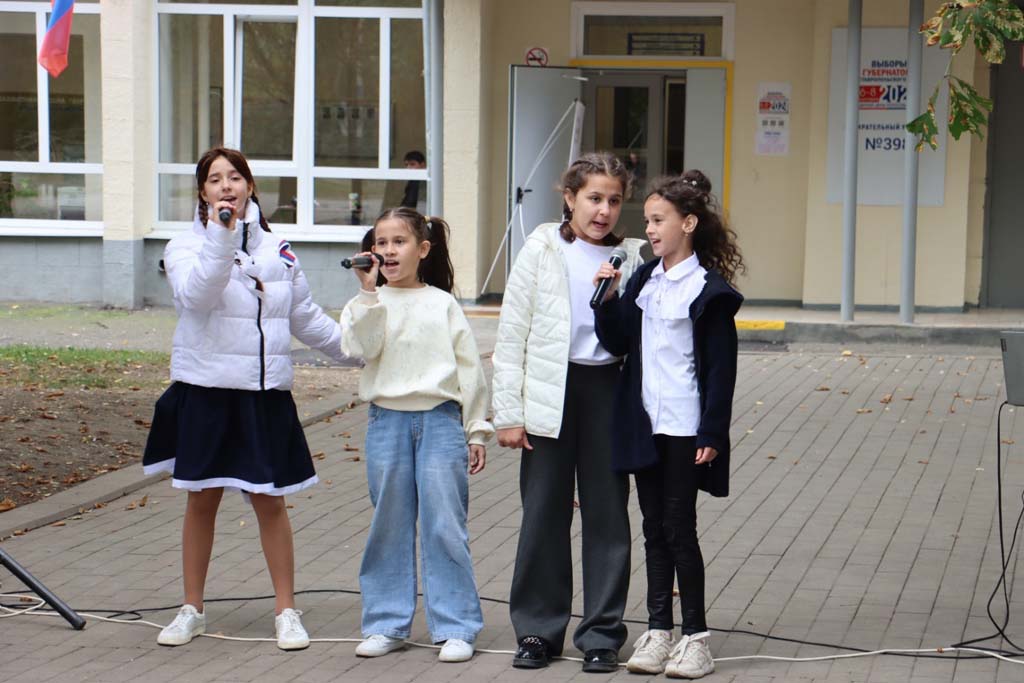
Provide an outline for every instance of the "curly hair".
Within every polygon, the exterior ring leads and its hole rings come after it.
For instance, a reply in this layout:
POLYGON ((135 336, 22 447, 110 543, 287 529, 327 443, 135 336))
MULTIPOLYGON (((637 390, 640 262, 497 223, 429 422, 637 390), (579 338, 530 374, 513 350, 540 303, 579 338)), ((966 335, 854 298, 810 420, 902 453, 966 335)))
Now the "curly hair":
POLYGON ((681 216, 692 215, 699 219, 693 236, 693 248, 702 267, 717 270, 729 283, 734 284, 737 275, 745 273, 747 269, 737 243, 737 236, 721 215, 721 207, 713 194, 711 182, 702 171, 694 169, 685 172, 682 176, 661 177, 654 180, 648 188, 647 199, 657 196, 671 203, 681 216))

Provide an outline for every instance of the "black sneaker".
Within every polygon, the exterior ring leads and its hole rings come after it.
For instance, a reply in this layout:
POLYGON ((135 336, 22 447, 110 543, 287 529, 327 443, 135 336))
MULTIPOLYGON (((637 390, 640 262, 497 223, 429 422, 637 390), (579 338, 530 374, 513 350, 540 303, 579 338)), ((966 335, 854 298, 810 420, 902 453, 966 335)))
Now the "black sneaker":
POLYGON ((617 651, 610 649, 590 649, 585 652, 583 660, 582 671, 590 673, 607 673, 616 672, 619 668, 618 664, 617 651))
POLYGON ((549 643, 544 639, 537 636, 526 636, 519 640, 518 647, 513 659, 513 667, 523 669, 537 669, 547 667, 550 661, 549 652, 549 643))

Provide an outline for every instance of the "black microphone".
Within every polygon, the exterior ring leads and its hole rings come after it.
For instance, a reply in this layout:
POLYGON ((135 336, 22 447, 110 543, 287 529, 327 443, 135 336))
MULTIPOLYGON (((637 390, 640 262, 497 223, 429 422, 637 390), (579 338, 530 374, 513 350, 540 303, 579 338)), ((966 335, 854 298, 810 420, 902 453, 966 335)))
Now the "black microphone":
POLYGON ((218 216, 222 224, 226 225, 229 220, 230 220, 232 213, 231 209, 227 208, 223 208, 219 211, 218 216))
MULTIPOLYGON (((590 302, 591 309, 597 309, 601 304, 614 278, 604 278, 598 283, 593 296, 590 302)), ((627 251, 617 246, 610 254, 609 262, 616 270, 620 267, 627 256, 627 251)))
POLYGON ((340 265, 347 269, 356 268, 366 270, 372 268, 374 257, 379 265, 383 265, 384 260, 382 255, 373 252, 370 256, 358 256, 351 258, 342 259, 340 265))

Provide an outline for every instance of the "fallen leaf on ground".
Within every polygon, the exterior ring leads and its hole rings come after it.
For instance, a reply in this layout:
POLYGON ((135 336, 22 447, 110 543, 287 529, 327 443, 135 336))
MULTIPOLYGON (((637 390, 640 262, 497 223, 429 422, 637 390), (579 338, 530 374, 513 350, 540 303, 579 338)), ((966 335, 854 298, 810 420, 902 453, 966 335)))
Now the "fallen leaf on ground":
POLYGON ((63 521, 58 521, 51 524, 50 526, 55 527, 61 527, 66 526, 66 522, 62 520, 63 521))
POLYGON ((861 408, 856 410, 857 415, 858 414, 864 414, 871 413, 873 409, 865 408, 861 408))
POLYGON ((892 402, 893 396, 890 392, 889 394, 885 394, 880 400, 880 403, 884 404, 888 404, 892 402))
POLYGON ((361 456, 357 455, 355 455, 343 459, 344 462, 358 462, 361 460, 361 456))
POLYGON ((357 452, 360 450, 359 447, 353 446, 349 444, 345 444, 342 449, 347 452, 357 452))
POLYGON ((15 502, 9 498, 5 498, 2 500, 0 500, 0 512, 4 512, 13 509, 17 506, 15 502))

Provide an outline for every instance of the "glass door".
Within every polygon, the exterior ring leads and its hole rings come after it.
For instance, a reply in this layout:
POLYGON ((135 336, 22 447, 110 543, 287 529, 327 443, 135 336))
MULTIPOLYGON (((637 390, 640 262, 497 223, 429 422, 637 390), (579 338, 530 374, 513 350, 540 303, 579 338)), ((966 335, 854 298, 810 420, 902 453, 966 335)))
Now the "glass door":
POLYGON ((664 78, 660 75, 617 72, 588 73, 584 91, 584 101, 587 107, 584 131, 584 151, 607 151, 620 158, 633 175, 634 190, 632 195, 624 204, 617 231, 631 237, 644 238, 643 204, 646 187, 650 180, 664 173, 665 149, 663 117, 664 113, 664 78))

